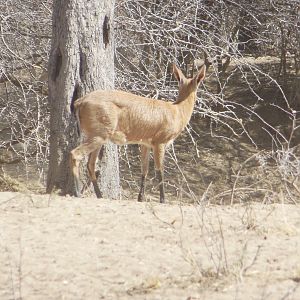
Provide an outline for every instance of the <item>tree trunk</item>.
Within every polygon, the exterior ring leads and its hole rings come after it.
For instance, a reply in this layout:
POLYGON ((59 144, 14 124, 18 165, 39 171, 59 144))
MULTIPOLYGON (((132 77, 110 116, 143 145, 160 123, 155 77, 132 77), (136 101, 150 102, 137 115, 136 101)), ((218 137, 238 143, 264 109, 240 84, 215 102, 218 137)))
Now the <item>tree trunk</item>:
MULTIPOLYGON (((53 7, 53 19, 52 46, 49 61, 49 95, 50 117, 50 147, 49 166, 47 182, 47 192, 51 192, 55 188, 61 190, 62 194, 74 194, 73 179, 69 167, 69 152, 79 144, 79 137, 75 118, 71 111, 73 102, 80 97, 91 91, 98 89, 114 89, 114 54, 113 31, 113 20, 114 0, 54 0, 53 7)), ((100 171, 100 187, 105 197, 118 198, 120 193, 119 180, 118 154, 116 146, 110 144, 104 148, 103 159, 100 171)))

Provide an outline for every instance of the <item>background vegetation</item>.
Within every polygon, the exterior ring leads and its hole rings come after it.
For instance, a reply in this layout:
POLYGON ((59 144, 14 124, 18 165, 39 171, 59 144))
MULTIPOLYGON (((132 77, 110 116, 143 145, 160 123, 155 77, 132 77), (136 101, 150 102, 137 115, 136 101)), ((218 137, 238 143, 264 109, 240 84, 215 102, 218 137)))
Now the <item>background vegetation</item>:
MULTIPOLYGON (((208 66, 208 75, 199 92, 199 98, 190 126, 169 150, 166 160, 167 188, 169 195, 190 201, 209 201, 223 203, 252 200, 297 202, 300 195, 300 131, 299 127, 300 93, 300 9, 298 0, 281 1, 253 0, 162 1, 118 0, 115 5, 115 52, 116 87, 151 97, 172 100, 177 96, 175 82, 170 73, 170 66, 175 61, 190 77, 203 62, 208 66)), ((0 3, 0 138, 1 190, 21 188, 10 177, 29 183, 26 188, 37 189, 36 182, 40 182, 42 190, 47 170, 49 127, 49 117, 47 99, 47 70, 48 54, 50 49, 52 0, 7 0, 0 3)), ((136 186, 139 176, 138 147, 120 147, 122 182, 125 198, 137 192, 136 186)))

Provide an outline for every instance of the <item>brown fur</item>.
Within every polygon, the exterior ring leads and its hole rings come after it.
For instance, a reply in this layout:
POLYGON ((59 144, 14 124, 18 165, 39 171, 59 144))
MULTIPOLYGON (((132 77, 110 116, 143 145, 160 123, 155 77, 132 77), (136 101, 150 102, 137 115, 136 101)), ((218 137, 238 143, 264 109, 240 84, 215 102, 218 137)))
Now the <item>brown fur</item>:
POLYGON ((148 172, 149 151, 152 148, 154 152, 155 168, 160 172, 161 187, 160 201, 164 203, 163 176, 163 161, 166 145, 172 142, 182 131, 188 123, 192 114, 193 109, 196 98, 196 91, 199 84, 205 77, 205 66, 203 66, 197 75, 192 79, 187 79, 178 68, 174 65, 173 71, 175 76, 179 83, 179 94, 175 103, 138 96, 131 93, 115 90, 106 91, 102 90, 98 90, 90 93, 76 101, 74 105, 79 122, 81 130, 85 133, 86 141, 71 151, 71 163, 76 185, 76 195, 79 196, 78 186, 79 174, 78 165, 83 156, 90 154, 88 169, 98 198, 102 196, 97 184, 95 173, 95 164, 97 156, 102 145, 110 141, 116 144, 138 144, 142 145, 142 171, 143 175, 139 200, 142 201, 144 197, 144 181, 148 172))

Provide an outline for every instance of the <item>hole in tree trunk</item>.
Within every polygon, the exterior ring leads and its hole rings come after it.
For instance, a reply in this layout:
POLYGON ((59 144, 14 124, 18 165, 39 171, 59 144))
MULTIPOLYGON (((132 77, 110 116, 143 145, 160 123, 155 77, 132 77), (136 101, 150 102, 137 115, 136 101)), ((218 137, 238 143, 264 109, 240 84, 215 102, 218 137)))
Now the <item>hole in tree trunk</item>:
POLYGON ((107 47, 107 46, 109 43, 110 30, 109 17, 107 16, 105 16, 103 24, 103 42, 106 49, 107 47))
POLYGON ((71 102, 70 108, 72 113, 74 112, 74 103, 79 97, 79 85, 80 84, 76 83, 74 89, 72 97, 71 102))
POLYGON ((59 47, 55 51, 54 55, 53 64, 52 72, 51 77, 52 80, 55 81, 59 75, 61 67, 62 67, 62 55, 59 47))

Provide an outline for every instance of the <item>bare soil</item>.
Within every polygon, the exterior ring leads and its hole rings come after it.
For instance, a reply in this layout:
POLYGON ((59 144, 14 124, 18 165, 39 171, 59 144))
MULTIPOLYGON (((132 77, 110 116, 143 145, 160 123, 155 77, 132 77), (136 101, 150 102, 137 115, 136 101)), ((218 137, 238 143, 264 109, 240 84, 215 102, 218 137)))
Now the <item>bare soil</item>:
POLYGON ((300 209, 298 205, 249 203, 242 205, 222 206, 203 204, 188 205, 173 201, 173 204, 160 205, 156 202, 139 203, 127 200, 117 201, 88 198, 79 199, 54 195, 38 195, 8 192, 1 192, 0 200, 0 299, 157 299, 180 299, 184 300, 215 299, 300 299, 300 209))

